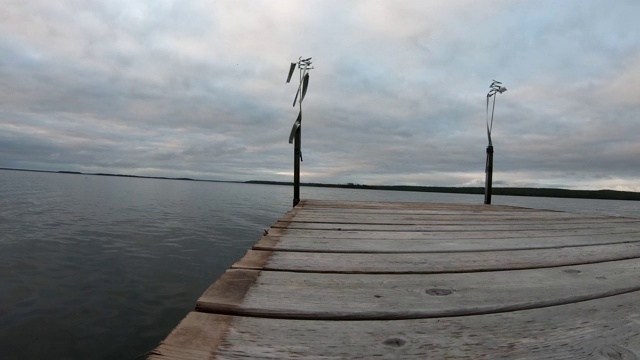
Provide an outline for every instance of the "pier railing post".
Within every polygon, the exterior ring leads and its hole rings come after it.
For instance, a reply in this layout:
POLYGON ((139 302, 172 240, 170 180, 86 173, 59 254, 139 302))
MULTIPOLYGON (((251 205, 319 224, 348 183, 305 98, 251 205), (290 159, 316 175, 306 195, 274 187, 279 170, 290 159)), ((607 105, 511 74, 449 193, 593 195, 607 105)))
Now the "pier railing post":
POLYGON ((493 146, 489 145, 486 149, 487 156, 486 165, 486 170, 485 191, 484 204, 491 204, 492 186, 492 182, 493 160, 493 146))

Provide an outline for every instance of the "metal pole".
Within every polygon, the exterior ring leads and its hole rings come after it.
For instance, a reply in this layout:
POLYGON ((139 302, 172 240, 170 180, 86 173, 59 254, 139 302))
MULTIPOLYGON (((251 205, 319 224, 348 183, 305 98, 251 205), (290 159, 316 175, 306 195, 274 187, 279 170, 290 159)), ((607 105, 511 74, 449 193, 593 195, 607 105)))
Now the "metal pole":
POLYGON ((485 195, 484 204, 491 204, 492 186, 492 182, 493 160, 493 146, 489 145, 486 149, 487 156, 486 167, 485 195))
POLYGON ((298 101, 300 114, 299 118, 300 122, 300 125, 297 130, 295 135, 294 146, 294 187, 293 208, 299 203, 300 199, 300 170, 301 148, 301 133, 302 111, 302 86, 303 72, 301 68, 299 73, 300 77, 300 95, 298 101))
POLYGON ((299 112, 298 117, 294 123, 292 130, 289 137, 289 143, 294 143, 294 184, 293 207, 295 207, 300 201, 300 163, 302 162, 301 143, 302 102, 306 93, 309 80, 309 76, 308 71, 312 69, 311 64, 311 58, 303 59, 300 57, 298 63, 291 63, 286 83, 289 83, 297 65, 299 72, 299 85, 298 90, 294 99, 293 106, 295 107, 297 101, 299 108, 299 112))
POLYGON ((300 170, 301 148, 301 127, 299 127, 296 133, 294 143, 294 189, 293 208, 299 203, 300 199, 300 170))
POLYGON ((493 80, 490 86, 490 90, 487 94, 486 112, 488 145, 486 149, 487 155, 485 173, 486 173, 485 186, 485 193, 484 204, 491 204, 492 188, 493 157, 494 150, 492 144, 491 133, 495 109, 495 104, 498 92, 501 94, 507 90, 500 81, 493 80), (490 97, 494 96, 491 116, 491 120, 489 121, 488 113, 490 97))

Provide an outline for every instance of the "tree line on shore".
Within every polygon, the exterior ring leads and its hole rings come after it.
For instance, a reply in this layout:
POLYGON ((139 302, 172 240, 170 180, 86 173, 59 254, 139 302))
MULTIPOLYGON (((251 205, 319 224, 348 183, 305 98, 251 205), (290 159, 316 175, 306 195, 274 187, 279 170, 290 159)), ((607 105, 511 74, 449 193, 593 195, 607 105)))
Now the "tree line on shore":
MULTIPOLYGON (((636 192, 609 190, 573 190, 554 188, 532 188, 510 187, 494 187, 492 191, 493 195, 521 196, 544 197, 576 198, 597 199, 622 200, 640 200, 640 193, 636 192)), ((392 185, 367 185, 350 183, 342 184, 302 183, 301 186, 322 187, 363 189, 374 190, 409 191, 422 192, 454 193, 475 194, 484 194, 484 187, 450 187, 428 186, 392 185)), ((293 185, 289 182, 282 182, 253 180, 246 183, 273 185, 293 185)))

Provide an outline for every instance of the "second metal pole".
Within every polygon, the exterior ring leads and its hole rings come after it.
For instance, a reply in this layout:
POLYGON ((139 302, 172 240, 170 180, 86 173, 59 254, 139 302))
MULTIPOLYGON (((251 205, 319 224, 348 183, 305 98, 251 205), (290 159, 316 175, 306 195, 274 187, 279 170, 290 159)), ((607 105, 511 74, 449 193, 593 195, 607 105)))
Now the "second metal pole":
POLYGON ((294 189, 293 208, 299 203, 300 199, 300 170, 301 148, 301 127, 299 127, 296 132, 294 143, 294 189))
POLYGON ((493 160, 493 146, 489 145, 486 150, 487 155, 486 168, 485 193, 484 204, 491 204, 492 186, 492 182, 493 160))

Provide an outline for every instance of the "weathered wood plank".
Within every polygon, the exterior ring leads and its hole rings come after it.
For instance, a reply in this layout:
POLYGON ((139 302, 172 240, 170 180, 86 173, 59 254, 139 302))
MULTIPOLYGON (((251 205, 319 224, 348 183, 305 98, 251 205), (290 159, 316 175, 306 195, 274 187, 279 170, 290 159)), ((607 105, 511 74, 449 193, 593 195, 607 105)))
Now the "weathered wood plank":
POLYGON ((468 272, 525 269, 574 265, 636 258, 640 258, 640 239, 636 242, 616 244, 509 251, 485 251, 444 253, 319 253, 251 250, 231 268, 240 269, 334 273, 374 273, 417 274, 453 272, 468 272))
POLYGON ((619 234, 640 235, 640 229, 636 226, 603 226, 585 228, 577 227, 573 228, 569 227, 562 229, 552 229, 541 227, 537 229, 482 229, 456 230, 451 228, 441 229, 425 227, 421 229, 413 229, 407 228, 395 230, 386 230, 381 228, 376 230, 338 228, 332 229, 271 228, 268 234, 273 236, 303 238, 363 239, 386 239, 391 241, 403 239, 440 239, 444 240, 461 239, 496 239, 505 238, 514 239, 519 238, 592 236, 609 235, 617 236, 619 234))
POLYGON ((496 213, 478 212, 468 213, 451 211, 444 213, 440 212, 430 213, 412 213, 400 214, 396 211, 392 212, 378 213, 373 214, 367 213, 353 213, 345 214, 343 213, 302 211, 297 213, 287 213, 279 220, 284 221, 322 221, 326 222, 352 220, 361 221, 375 221, 380 219, 389 220, 413 221, 434 220, 446 221, 450 220, 463 221, 508 221, 512 220, 543 221, 564 221, 590 219, 597 220, 638 220, 637 218, 619 217, 611 217, 613 216, 579 214, 563 212, 512 212, 496 213))
POLYGON ((336 213, 340 212, 345 213, 363 214, 368 213, 372 214, 385 213, 420 213, 431 214, 438 213, 467 214, 471 215, 492 213, 497 214, 528 213, 545 212, 543 213, 554 212, 562 212, 558 211, 526 208, 520 207, 505 207, 493 206, 484 208, 484 205, 477 205, 465 206, 455 205, 446 207, 430 206, 432 204, 424 204, 418 207, 408 207, 401 204, 396 204, 396 206, 378 207, 365 207, 361 208, 353 207, 305 207, 298 209, 302 212, 309 214, 318 213, 336 213))
POLYGON ((589 232, 579 231, 545 233, 541 232, 526 232, 512 233, 508 232, 488 233, 468 233, 464 234, 448 233, 394 233, 392 238, 386 233, 368 232, 340 233, 340 237, 336 237, 336 233, 324 232, 315 237, 305 236, 297 233, 281 235, 271 234, 277 229, 271 229, 269 235, 263 237, 253 246, 253 250, 301 251, 322 253, 326 252, 339 253, 398 253, 421 252, 488 251, 522 250, 533 249, 556 248, 572 246, 580 246, 614 244, 640 241, 640 231, 624 233, 602 233, 589 236, 589 232))
MULTIPOLYGON (((553 359, 598 360, 629 359, 636 360, 640 358, 640 315, 636 308, 640 299, 639 291, 621 295, 577 303, 538 309, 483 315, 429 319, 385 321, 307 321, 229 316, 191 312, 179 326, 193 330, 194 338, 169 336, 157 350, 162 351, 164 346, 173 345, 178 348, 195 349, 211 354, 210 359, 236 359, 263 358, 296 359, 304 358, 325 359, 347 358, 352 359, 394 358, 401 359, 553 359), (200 336, 209 340, 200 342, 200 336), (219 326, 225 331, 215 331, 219 326)), ((169 359, 158 356, 151 359, 169 359)))
POLYGON ((638 219, 617 218, 583 217, 562 217, 558 218, 542 217, 533 218, 511 217, 479 217, 475 218, 452 216, 424 217, 372 216, 358 217, 351 216, 345 217, 336 216, 326 217, 312 217, 295 216, 281 218, 277 223, 282 225, 300 223, 350 224, 405 225, 502 225, 506 224, 511 225, 525 225, 570 224, 574 225, 591 224, 595 222, 600 222, 610 224, 639 224, 638 219))
POLYGON ((420 217, 424 218, 435 217, 459 216, 466 217, 471 220, 472 219, 489 218, 505 216, 516 217, 545 218, 553 218, 554 213, 538 212, 533 213, 527 212, 498 212, 486 213, 478 212, 472 213, 456 212, 448 211, 450 212, 414 211, 397 211, 391 210, 382 212, 378 211, 372 212, 352 212, 330 211, 307 211, 299 213, 307 217, 337 217, 341 218, 360 217, 403 217, 420 217))
POLYGON ((488 211, 476 210, 462 210, 458 211, 454 209, 404 209, 400 208, 360 209, 342 209, 338 208, 324 209, 303 209, 299 209, 301 214, 305 214, 310 216, 317 215, 326 215, 330 214, 350 216, 353 215, 369 215, 373 216, 380 215, 413 215, 417 216, 440 215, 464 215, 472 217, 493 215, 497 216, 502 215, 513 215, 518 214, 523 215, 530 214, 534 216, 538 213, 544 214, 559 213, 563 212, 558 212, 526 209, 522 208, 518 208, 518 210, 506 209, 488 211))
POLYGON ((511 231, 552 230, 595 229, 616 228, 620 227, 640 229, 640 221, 636 220, 623 223, 609 222, 558 223, 522 223, 518 224, 508 223, 503 225, 494 223, 488 224, 461 224, 457 225, 441 224, 426 225, 414 224, 399 225, 391 224, 359 224, 343 223, 341 224, 331 223, 282 222, 278 221, 271 228, 310 230, 356 231, 388 231, 409 232, 414 231, 418 232, 429 231, 469 232, 470 231, 511 231))
POLYGON ((579 227, 564 229, 539 229, 501 230, 479 229, 464 231, 437 231, 436 229, 419 231, 398 231, 394 230, 388 231, 380 230, 376 231, 360 230, 312 229, 278 228, 271 228, 268 233, 273 236, 290 236, 300 238, 304 237, 319 238, 327 237, 347 239, 386 239, 390 240, 401 239, 432 239, 436 238, 445 240, 455 238, 459 239, 478 238, 503 238, 536 237, 575 236, 608 235, 606 234, 640 234, 640 227, 636 226, 630 226, 620 225, 611 227, 579 227))
POLYGON ((233 319, 230 317, 219 317, 213 325, 209 318, 195 315, 197 313, 190 313, 169 335, 152 353, 152 355, 147 359, 200 360, 214 359, 216 350, 228 332, 233 319))
POLYGON ((335 274, 245 270, 237 269, 229 270, 199 298, 196 308, 200 311, 226 314, 303 319, 400 319, 454 316, 511 311, 558 305, 619 294, 640 289, 640 276, 636 275, 640 264, 640 259, 618 261, 574 266, 525 270, 446 274, 375 274, 335 274), (224 292, 238 293, 244 291, 244 283, 240 282, 241 291, 231 290, 239 280, 251 279, 254 283, 241 300, 234 296, 229 296, 224 292))
POLYGON ((520 207, 501 205, 467 204, 453 203, 435 203, 413 202, 396 202, 352 201, 308 200, 299 207, 305 211, 323 210, 353 211, 380 210, 400 210, 404 211, 411 210, 426 210, 430 211, 439 210, 469 211, 490 212, 498 212, 519 211, 532 212, 541 211, 545 212, 554 210, 544 210, 520 207))

